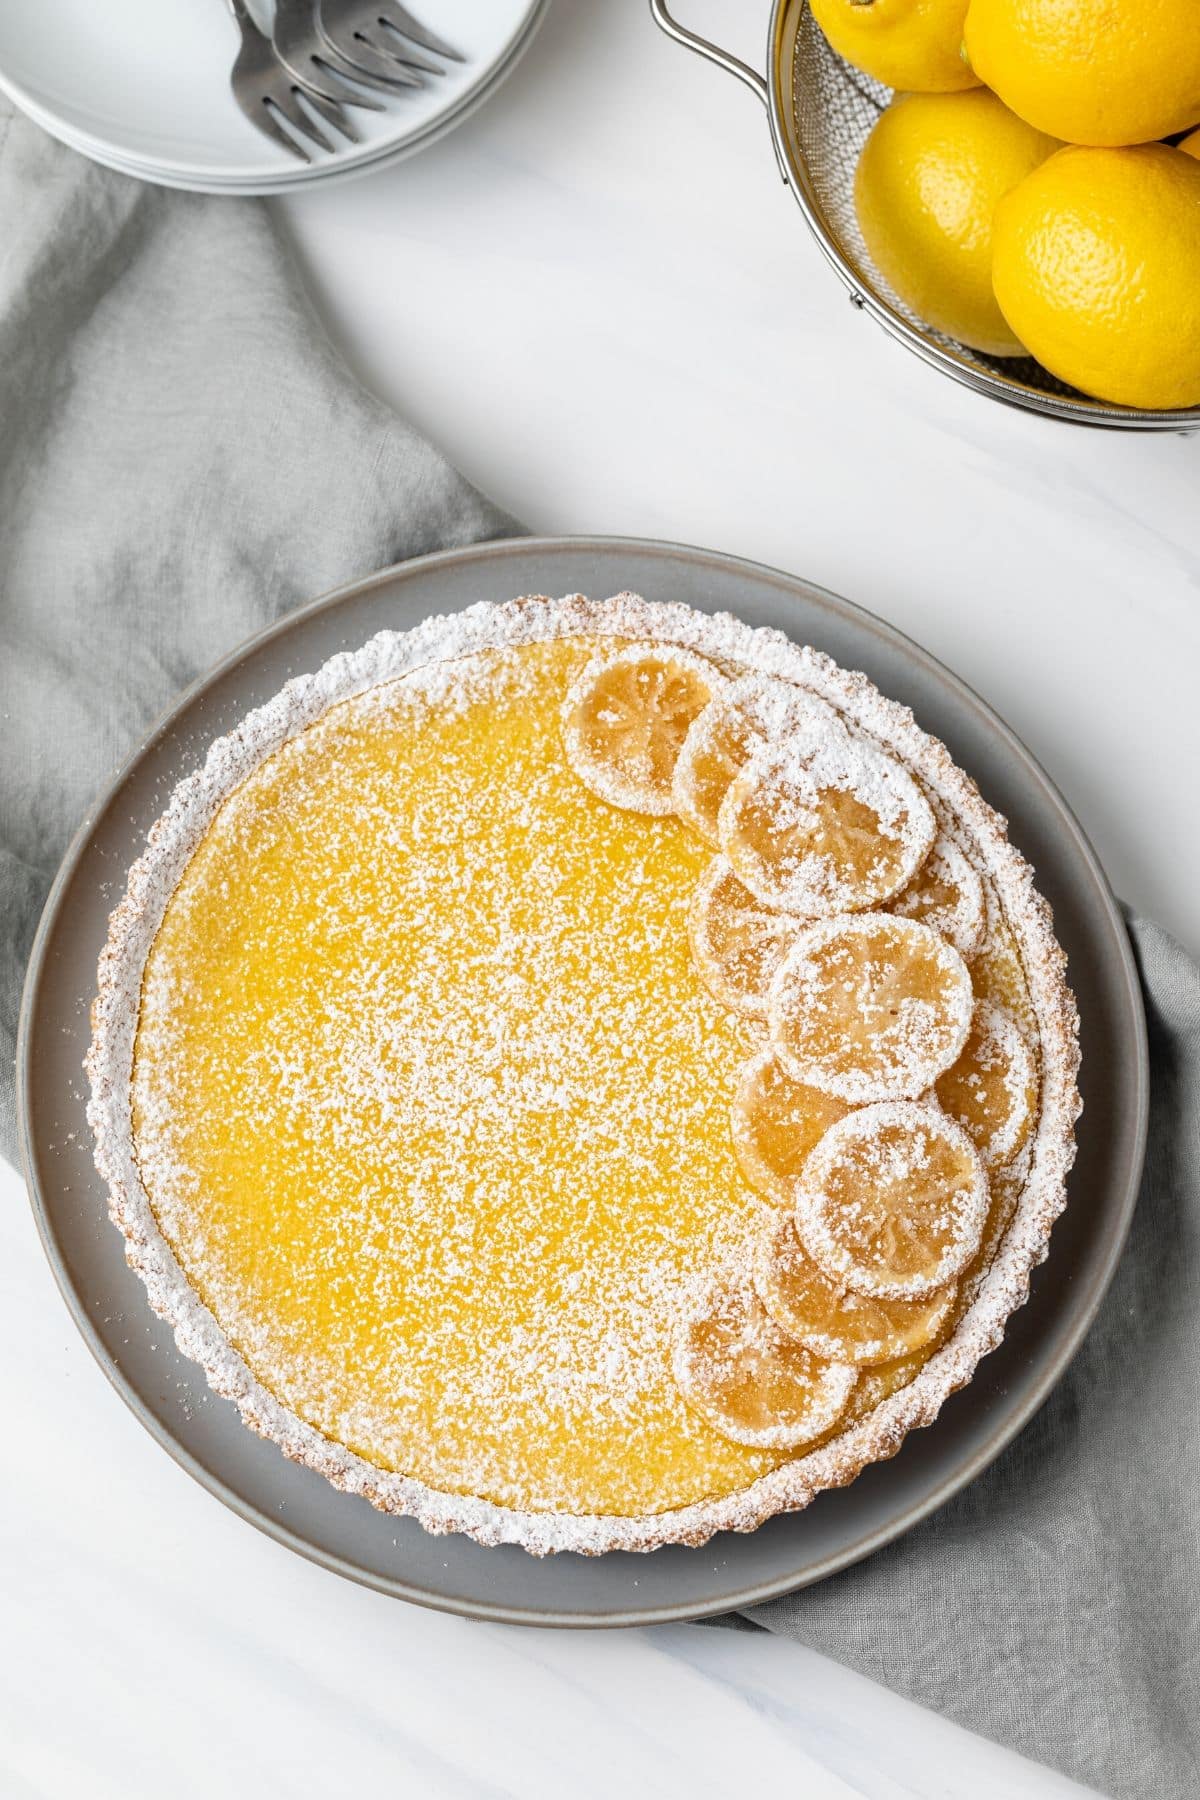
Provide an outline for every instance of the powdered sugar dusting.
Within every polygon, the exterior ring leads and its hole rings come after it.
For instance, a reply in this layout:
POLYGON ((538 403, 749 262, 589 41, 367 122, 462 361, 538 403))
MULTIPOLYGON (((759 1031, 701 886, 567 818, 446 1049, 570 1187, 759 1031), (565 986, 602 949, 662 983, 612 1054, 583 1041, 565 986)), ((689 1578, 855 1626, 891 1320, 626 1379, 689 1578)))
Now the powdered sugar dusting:
MULTIPOLYGON (((866 1461, 892 1453, 908 1430, 932 1420, 946 1395, 967 1380, 979 1357, 999 1341, 1006 1316, 1026 1295, 1030 1270, 1044 1255, 1050 1226, 1062 1205, 1077 1110, 1075 1020, 1047 910, 1033 888, 1031 872, 1007 842, 1003 826, 940 745, 920 732, 908 712, 883 699, 863 676, 845 673, 816 651, 794 647, 778 633, 751 630, 725 615, 713 619, 681 607, 657 607, 625 594, 611 601, 526 599, 500 606, 481 605, 405 634, 382 633, 358 652, 337 657, 314 675, 294 682, 213 747, 202 769, 181 783, 132 873, 102 960, 89 1069, 98 1164, 109 1185, 112 1211, 156 1309, 173 1323, 182 1350, 203 1364, 215 1389, 236 1401, 248 1423, 341 1487, 389 1510, 413 1514, 430 1530, 463 1530, 483 1543, 516 1542, 539 1554, 564 1547, 593 1553, 612 1548, 647 1549, 666 1541, 699 1543, 719 1529, 748 1530, 775 1511, 804 1505, 821 1488, 845 1483, 866 1461), (1038 1029, 1043 1093, 1029 1172, 1009 1231, 964 1320, 912 1382, 834 1440, 723 1497, 652 1516, 621 1518, 516 1510, 381 1470, 303 1422, 257 1380, 181 1273, 155 1220, 133 1156, 129 1096, 139 988, 146 957, 183 868, 224 798, 261 762, 339 702, 411 672, 496 647, 583 635, 676 642, 731 668, 752 668, 811 688, 919 776, 969 839, 974 856, 984 866, 1018 948, 1038 1029)), ((350 1055, 343 1078, 354 1080, 355 1057, 350 1055)))
POLYGON ((727 1139, 724 1107, 748 1040, 691 979, 683 920, 703 853, 674 823, 614 814, 583 790, 564 760, 556 729, 557 703, 580 657, 565 643, 495 650, 456 660, 433 705, 420 672, 339 705, 250 776, 222 807, 173 895, 146 965, 132 1082, 135 1148, 143 1181, 169 1244, 247 1362, 299 1417, 373 1461, 448 1488, 551 1511, 648 1511, 752 1479, 770 1465, 714 1442, 683 1405, 666 1366, 670 1330, 698 1266, 737 1251, 756 1209, 740 1188, 727 1139))

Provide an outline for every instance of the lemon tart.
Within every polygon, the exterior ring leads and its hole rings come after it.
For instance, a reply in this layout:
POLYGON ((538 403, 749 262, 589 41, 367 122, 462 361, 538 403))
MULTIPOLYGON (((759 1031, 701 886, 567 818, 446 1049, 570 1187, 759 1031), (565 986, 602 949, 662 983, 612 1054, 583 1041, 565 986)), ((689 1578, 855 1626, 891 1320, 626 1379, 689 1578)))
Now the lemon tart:
POLYGON ((112 918, 93 1013, 89 1112, 113 1216, 155 1308, 250 1426, 345 1490, 427 1526, 544 1553, 691 1544, 805 1505, 926 1426, 1004 1332, 1063 1205, 1078 1106, 1076 1016, 1048 910, 1000 820, 938 743, 867 681, 779 634, 626 595, 484 604, 339 656, 247 717, 174 792, 112 918))

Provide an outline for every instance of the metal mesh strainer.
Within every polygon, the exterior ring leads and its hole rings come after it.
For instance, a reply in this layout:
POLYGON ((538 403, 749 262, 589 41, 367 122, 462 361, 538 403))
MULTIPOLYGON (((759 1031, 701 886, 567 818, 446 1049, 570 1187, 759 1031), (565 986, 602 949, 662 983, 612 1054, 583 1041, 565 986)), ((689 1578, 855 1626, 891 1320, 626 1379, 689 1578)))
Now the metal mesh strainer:
POLYGON ((929 364, 975 390, 1014 406, 1066 421, 1126 429, 1192 431, 1200 429, 1200 407, 1167 412, 1149 411, 1094 401, 1062 383, 1030 358, 996 358, 976 351, 929 328, 902 303, 873 266, 859 233, 853 200, 854 173, 864 141, 891 97, 890 91, 844 62, 831 48, 810 12, 808 0, 773 0, 768 43, 768 76, 765 80, 737 58, 678 24, 664 0, 650 0, 652 15, 668 35, 736 76, 754 91, 768 110, 778 164, 823 252, 858 306, 929 364))

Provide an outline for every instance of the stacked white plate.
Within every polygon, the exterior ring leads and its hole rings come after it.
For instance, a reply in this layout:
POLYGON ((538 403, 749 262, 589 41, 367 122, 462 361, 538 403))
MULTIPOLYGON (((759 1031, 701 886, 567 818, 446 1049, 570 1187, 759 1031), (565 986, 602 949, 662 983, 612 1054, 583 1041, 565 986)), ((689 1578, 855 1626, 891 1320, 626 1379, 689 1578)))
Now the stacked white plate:
MULTIPOLYGON (((423 147, 458 123, 494 90, 524 50, 549 0, 411 0, 410 11, 464 57, 421 87, 384 97, 384 111, 347 110, 360 141, 327 153, 315 148, 307 166, 255 130, 238 108, 228 85, 239 34, 222 0, 106 0, 0 0, 0 89, 47 131, 94 160, 135 177, 173 187, 220 193, 283 193, 379 168, 423 147)), ((270 17, 252 0, 256 15, 265 23, 270 17)))

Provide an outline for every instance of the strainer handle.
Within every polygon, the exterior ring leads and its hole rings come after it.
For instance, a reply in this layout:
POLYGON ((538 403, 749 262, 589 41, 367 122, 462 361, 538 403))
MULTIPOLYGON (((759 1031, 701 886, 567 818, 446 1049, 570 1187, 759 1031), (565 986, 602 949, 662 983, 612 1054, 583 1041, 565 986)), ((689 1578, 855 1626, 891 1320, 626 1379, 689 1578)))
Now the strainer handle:
MULTIPOLYGON (((650 0, 650 9, 653 18, 666 35, 734 76, 751 90, 770 115, 770 97, 766 80, 746 63, 712 42, 682 26, 673 16, 665 0, 650 0)), ((772 140, 780 175, 785 185, 790 185, 788 173, 776 134, 772 129, 772 140)))
POLYGON ((650 0, 650 10, 655 21, 666 35, 738 78, 756 95, 765 108, 769 106, 768 89, 765 79, 744 62, 710 41, 682 26, 672 15, 665 0, 650 0))

